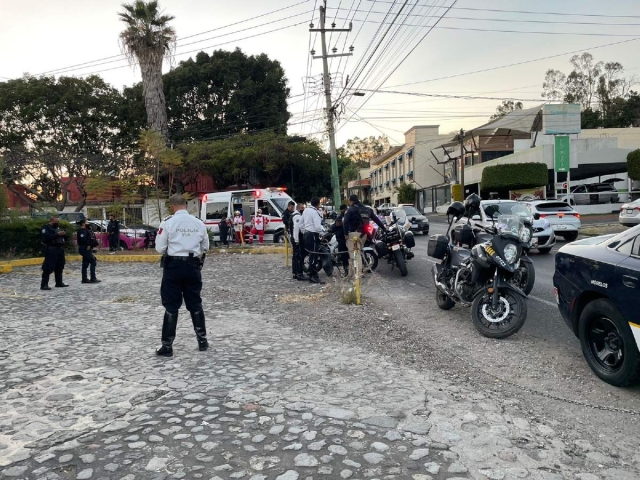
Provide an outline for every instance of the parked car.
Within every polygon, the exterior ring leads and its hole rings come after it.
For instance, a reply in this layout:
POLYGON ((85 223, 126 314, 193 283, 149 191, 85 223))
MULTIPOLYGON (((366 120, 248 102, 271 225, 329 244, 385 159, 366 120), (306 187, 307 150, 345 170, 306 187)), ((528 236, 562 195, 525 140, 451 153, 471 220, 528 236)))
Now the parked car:
MULTIPOLYGON (((137 248, 144 248, 146 238, 144 229, 136 229, 130 228, 123 224, 120 224, 120 234, 119 238, 120 242, 119 248, 123 250, 127 250, 137 248)), ((88 225, 96 234, 96 238, 102 248, 108 248, 109 244, 107 231, 108 220, 88 220, 88 225)))
POLYGON ((80 221, 85 218, 85 214, 82 212, 37 212, 32 214, 32 218, 37 219, 42 219, 46 221, 54 214, 58 216, 60 220, 66 221, 70 223, 76 223, 80 221))
POLYGON ((581 225, 580 214, 576 211, 567 203, 554 200, 540 200, 526 203, 533 213, 539 213, 540 217, 549 221, 555 235, 563 237, 565 241, 572 242, 577 239, 581 225))
POLYGON ((594 373, 606 382, 616 386, 627 386, 640 380, 640 325, 637 320, 640 306, 640 225, 616 235, 609 235, 584 239, 562 247, 556 255, 554 289, 559 309, 564 320, 580 341, 584 357, 594 373))
POLYGON ((129 229, 139 230, 143 230, 145 233, 145 238, 150 239, 147 244, 145 240, 145 246, 148 248, 155 248, 155 240, 158 232, 158 228, 150 225, 142 224, 135 224, 133 225, 129 225, 129 229))
POLYGON ((640 224, 640 198, 634 201, 623 205, 621 208, 619 216, 619 221, 622 225, 627 226, 632 226, 640 224))
POLYGON ((393 208, 397 207, 397 205, 393 203, 385 203, 380 205, 377 207, 377 212, 383 215, 388 216, 393 208))
POLYGON ((422 214, 413 206, 403 206, 391 209, 392 212, 395 212, 401 223, 411 222, 410 230, 413 232, 418 232, 427 235, 430 227, 427 217, 422 214))
MULTIPOLYGON (((613 181, 605 181, 605 182, 583 185, 577 185, 571 189, 571 193, 560 198, 560 200, 574 205, 605 204, 603 203, 615 203, 619 202, 619 194, 613 185, 613 181)), ((613 179, 617 181, 619 179, 613 179)))
MULTIPOLYGON (((483 227, 488 227, 492 225, 492 220, 487 215, 485 210, 490 205, 500 213, 497 214, 508 215, 518 214, 516 215, 526 216, 531 219, 533 228, 532 237, 532 247, 537 248, 540 253, 545 254, 549 253, 556 242, 556 238, 550 223, 547 219, 541 218, 536 221, 533 217, 535 212, 526 204, 512 200, 485 200, 481 202, 481 214, 472 217, 472 223, 477 224, 483 227)), ((468 218, 464 217, 456 223, 460 224, 464 224, 468 222, 468 218)))

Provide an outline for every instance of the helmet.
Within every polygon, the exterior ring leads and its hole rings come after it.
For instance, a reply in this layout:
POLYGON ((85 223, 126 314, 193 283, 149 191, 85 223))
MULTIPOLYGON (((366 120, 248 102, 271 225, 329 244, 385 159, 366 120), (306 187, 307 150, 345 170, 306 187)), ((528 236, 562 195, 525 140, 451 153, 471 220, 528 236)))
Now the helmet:
POLYGON ((236 215, 240 215, 240 211, 237 210, 233 213, 236 215))
POLYGON ((452 216, 456 218, 460 218, 464 216, 465 211, 465 207, 462 202, 453 202, 448 208, 446 214, 447 212, 447 216, 452 216))
POLYGON ((464 206, 466 210, 470 216, 474 213, 479 213, 480 211, 481 198, 475 193, 470 195, 466 198, 464 206))

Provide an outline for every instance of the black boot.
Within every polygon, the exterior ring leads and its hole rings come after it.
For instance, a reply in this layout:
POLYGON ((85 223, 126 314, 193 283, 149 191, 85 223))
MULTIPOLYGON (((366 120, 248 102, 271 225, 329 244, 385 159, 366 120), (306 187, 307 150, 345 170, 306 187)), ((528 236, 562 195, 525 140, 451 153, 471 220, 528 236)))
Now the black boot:
POLYGON ((62 282, 62 272, 54 272, 55 280, 55 287, 59 288, 68 287, 68 285, 62 282))
POLYGON ((86 278, 82 278, 81 283, 84 284, 90 283, 90 280, 89 279, 85 277, 86 278))
POLYGON ((88 282, 91 283, 101 283, 101 280, 100 280, 95 277, 94 277, 88 282))
POLYGON ((50 274, 48 273, 43 272, 42 274, 41 285, 40 289, 43 290, 51 290, 51 286, 50 288, 48 285, 50 274))
POLYGON ((169 312, 165 312, 162 330, 162 346, 156 350, 157 355, 169 357, 173 356, 172 346, 176 333, 178 314, 170 314, 169 312))
POLYGON ((206 351, 208 348, 208 342, 206 336, 205 318, 202 310, 191 312, 190 311, 194 329, 197 339, 200 351, 206 351))

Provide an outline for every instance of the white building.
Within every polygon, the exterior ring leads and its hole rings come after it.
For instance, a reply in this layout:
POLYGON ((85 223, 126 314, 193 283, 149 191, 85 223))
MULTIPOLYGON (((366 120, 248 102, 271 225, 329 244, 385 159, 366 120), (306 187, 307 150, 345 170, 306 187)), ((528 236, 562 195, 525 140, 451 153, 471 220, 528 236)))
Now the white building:
POLYGON ((450 139, 452 135, 440 135, 438 125, 424 125, 413 127, 405 133, 405 144, 393 147, 382 155, 371 160, 370 165, 370 192, 372 204, 377 206, 386 203, 398 204, 398 194, 396 189, 405 184, 411 184, 418 192, 416 200, 418 208, 422 210, 426 207, 430 208, 436 198, 441 199, 442 204, 447 202, 450 197, 450 185, 445 176, 446 166, 442 164, 444 157, 444 152, 433 151, 437 146, 450 139))

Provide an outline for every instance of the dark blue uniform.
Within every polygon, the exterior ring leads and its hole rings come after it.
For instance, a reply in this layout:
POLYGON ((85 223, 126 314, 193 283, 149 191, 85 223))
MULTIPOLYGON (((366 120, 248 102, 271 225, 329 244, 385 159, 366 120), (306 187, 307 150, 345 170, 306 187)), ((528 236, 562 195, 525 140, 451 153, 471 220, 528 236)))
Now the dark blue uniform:
POLYGON ((344 229, 343 225, 344 219, 343 215, 339 215, 336 219, 334 226, 332 228, 332 233, 335 235, 338 246, 339 251, 344 253, 340 254, 342 264, 345 271, 348 269, 349 261, 349 256, 344 229))
POLYGON ((63 271, 65 264, 65 258, 64 247, 66 243, 66 236, 59 235, 59 229, 57 224, 45 224, 41 230, 41 240, 44 246, 44 260, 42 266, 43 274, 42 272, 41 290, 51 290, 48 285, 50 274, 54 273, 56 287, 67 287, 68 285, 64 284, 62 279, 63 271))
POLYGON ((79 252, 82 257, 82 283, 99 283, 96 277, 96 270, 97 260, 93 252, 93 250, 98 244, 94 234, 88 228, 84 227, 78 230, 77 236, 77 240, 79 248, 79 252), (87 275, 87 271, 90 266, 90 272, 91 278, 89 279, 87 275))

